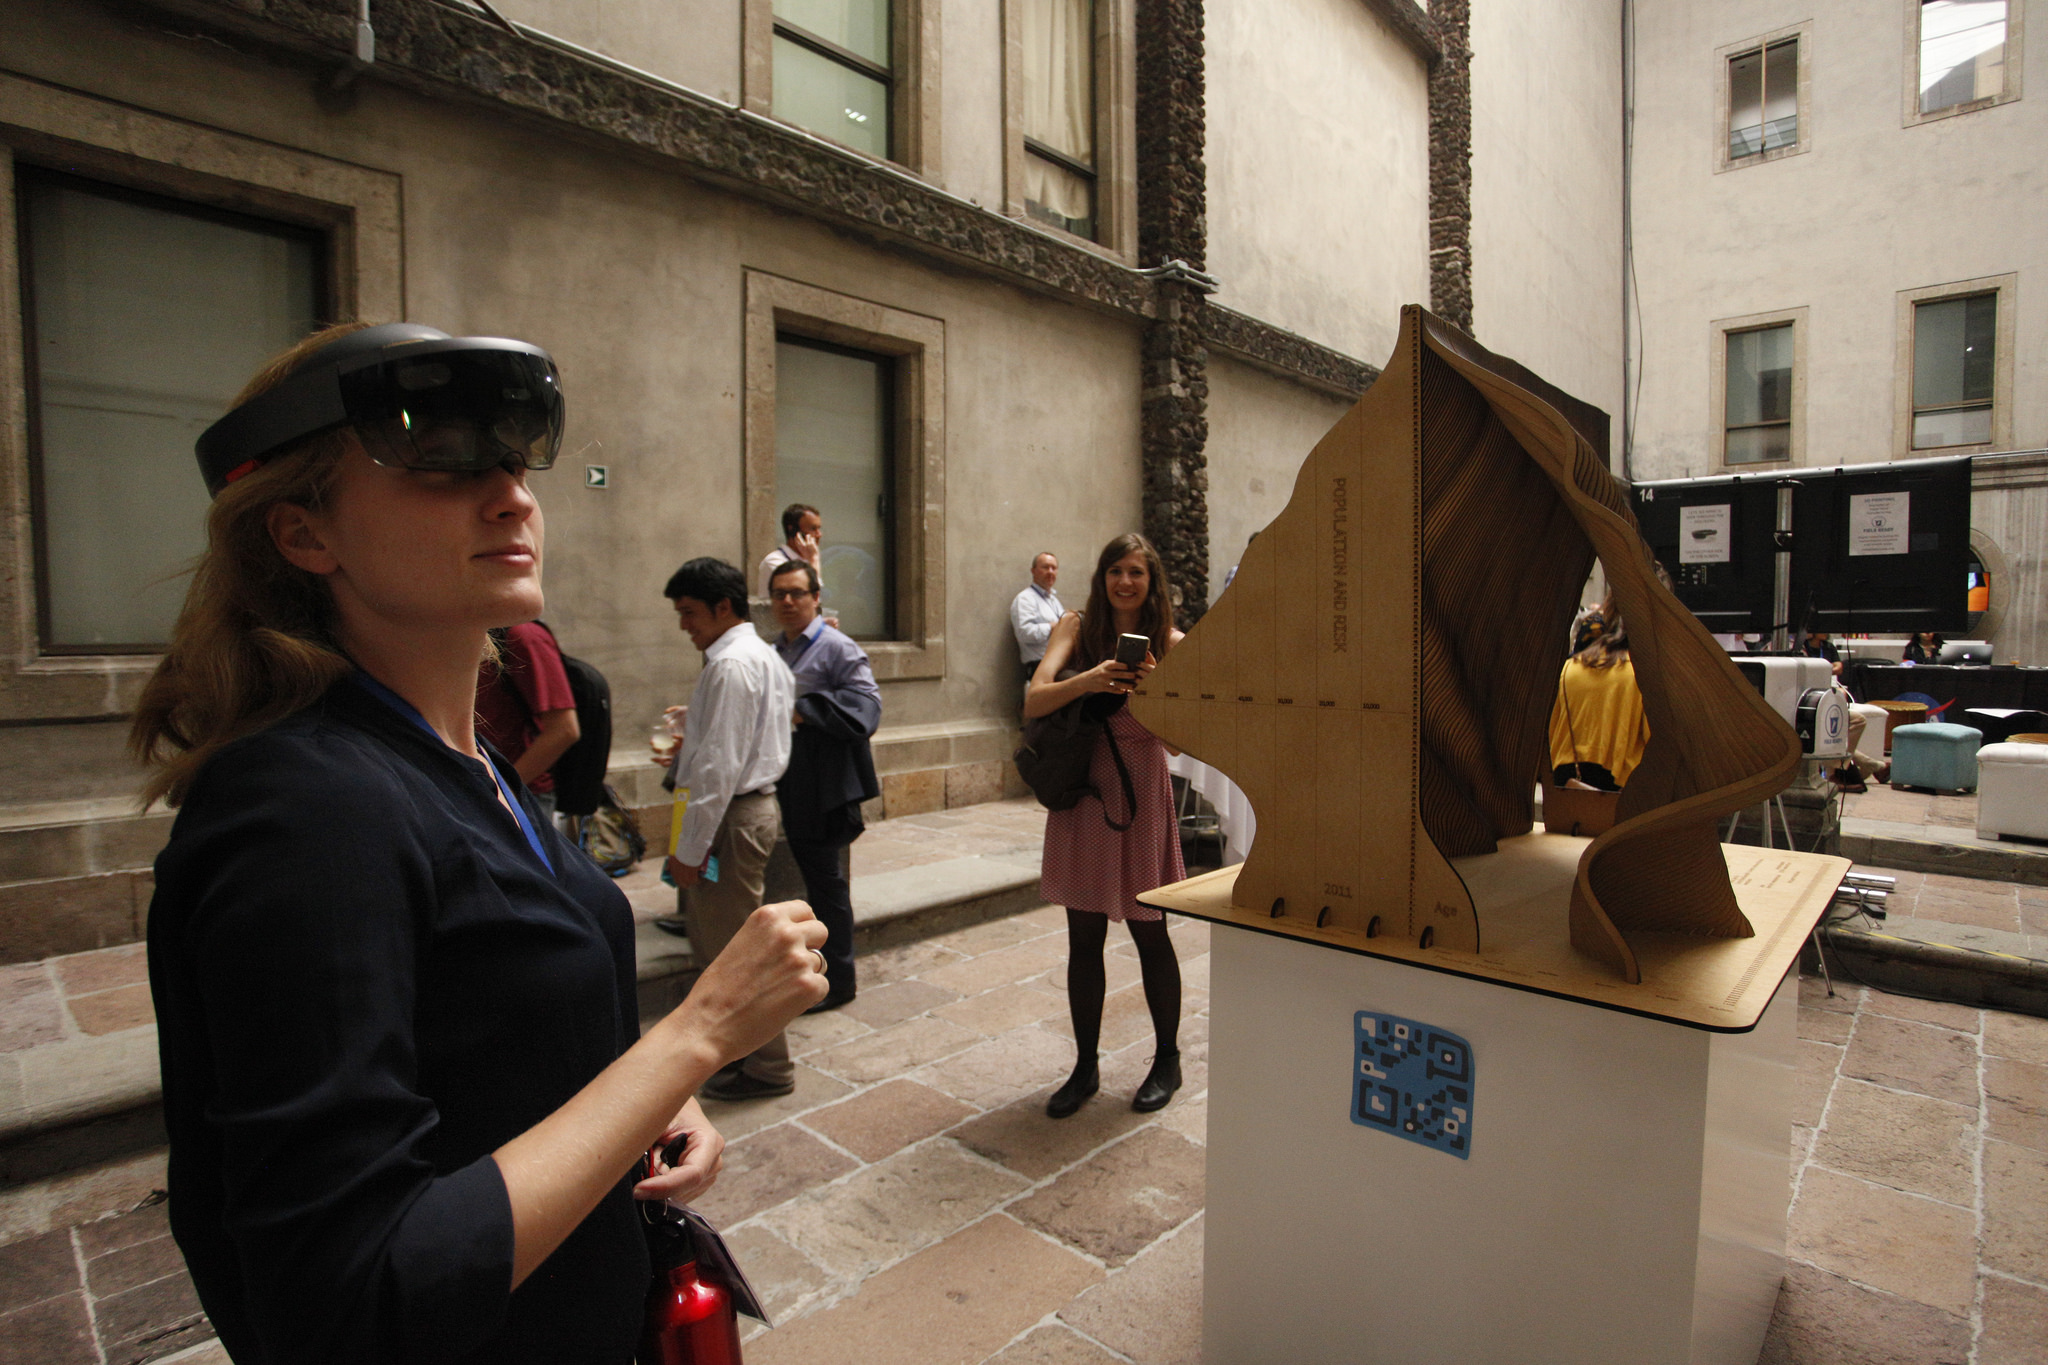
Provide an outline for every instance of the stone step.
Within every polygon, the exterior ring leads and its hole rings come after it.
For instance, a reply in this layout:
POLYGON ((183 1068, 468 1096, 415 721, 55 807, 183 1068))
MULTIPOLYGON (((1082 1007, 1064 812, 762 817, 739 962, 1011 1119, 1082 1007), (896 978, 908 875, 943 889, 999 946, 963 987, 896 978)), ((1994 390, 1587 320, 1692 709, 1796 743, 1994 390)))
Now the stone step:
POLYGON ((2048 845, 1979 838, 1971 828, 1944 828, 1847 817, 1841 821, 1841 853, 1861 865, 2048 887, 2048 845))

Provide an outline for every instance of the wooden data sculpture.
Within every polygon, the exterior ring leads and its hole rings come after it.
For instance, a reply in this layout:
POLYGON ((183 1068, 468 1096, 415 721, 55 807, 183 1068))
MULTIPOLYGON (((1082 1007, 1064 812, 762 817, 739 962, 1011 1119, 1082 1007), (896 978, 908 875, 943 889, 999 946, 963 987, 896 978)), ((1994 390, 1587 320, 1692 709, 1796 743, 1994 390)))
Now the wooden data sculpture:
POLYGON ((1131 698, 1132 714, 1162 739, 1232 776, 1258 812, 1258 836, 1230 895, 1231 906, 1289 925, 1335 927, 1453 953, 1479 953, 1485 926, 1452 859, 1482 855, 1533 827, 1533 786, 1550 765, 1547 728, 1574 611, 1596 555, 1626 623, 1652 739, 1621 797, 1616 824, 1584 847, 1569 896, 1569 942, 1631 983, 1642 976, 1625 930, 1750 937, 1718 840, 1720 820, 1785 788, 1801 763, 1800 743, 1686 608, 1659 582, 1619 481, 1604 466, 1606 415, 1566 395, 1419 308, 1406 307, 1395 354, 1368 392, 1307 457, 1287 506, 1247 549, 1231 587, 1131 698))

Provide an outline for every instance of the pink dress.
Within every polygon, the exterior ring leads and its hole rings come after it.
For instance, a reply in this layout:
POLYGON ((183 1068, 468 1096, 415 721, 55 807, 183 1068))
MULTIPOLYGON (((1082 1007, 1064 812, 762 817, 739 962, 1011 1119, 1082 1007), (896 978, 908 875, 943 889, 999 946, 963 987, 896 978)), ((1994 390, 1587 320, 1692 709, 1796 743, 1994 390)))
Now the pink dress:
POLYGON ((1127 708, 1119 708, 1107 722, 1130 776, 1138 807, 1129 829, 1119 833, 1106 823, 1104 805, 1119 823, 1127 817, 1122 786, 1107 739, 1098 739, 1091 761, 1091 781, 1103 799, 1089 795, 1071 809, 1049 813, 1042 856, 1041 894, 1047 902, 1107 916, 1111 921, 1163 919, 1161 910, 1138 905, 1135 896, 1185 878, 1165 751, 1162 743, 1131 716, 1127 708))

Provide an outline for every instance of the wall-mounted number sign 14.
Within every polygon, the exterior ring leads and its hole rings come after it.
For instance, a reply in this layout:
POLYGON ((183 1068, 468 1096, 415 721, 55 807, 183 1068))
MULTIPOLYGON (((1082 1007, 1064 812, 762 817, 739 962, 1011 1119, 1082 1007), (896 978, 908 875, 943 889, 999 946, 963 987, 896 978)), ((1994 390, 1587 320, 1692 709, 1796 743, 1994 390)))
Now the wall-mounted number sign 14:
POLYGON ((1351 1103, 1352 1121, 1467 1160, 1472 1134, 1475 1065, 1471 1045, 1462 1037, 1417 1021, 1361 1010, 1354 1015, 1355 1048, 1351 1103))

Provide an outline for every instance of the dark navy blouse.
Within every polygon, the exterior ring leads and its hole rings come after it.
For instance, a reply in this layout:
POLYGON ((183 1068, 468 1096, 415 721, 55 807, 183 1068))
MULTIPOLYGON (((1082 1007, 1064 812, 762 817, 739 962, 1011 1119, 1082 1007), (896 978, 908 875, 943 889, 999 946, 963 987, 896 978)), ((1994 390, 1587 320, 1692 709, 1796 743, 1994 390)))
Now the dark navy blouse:
POLYGON ((207 1312, 237 1365, 301 1362, 629 1362, 650 1272, 627 1177, 516 1292, 510 1289, 514 1236, 507 1194, 491 1152, 564 1104, 636 1039, 632 914, 616 886, 544 821, 507 761, 495 760, 549 847, 550 873, 504 807, 489 773, 347 680, 309 709, 225 748, 202 769, 158 862, 147 938, 170 1141, 170 1220, 207 1312))

